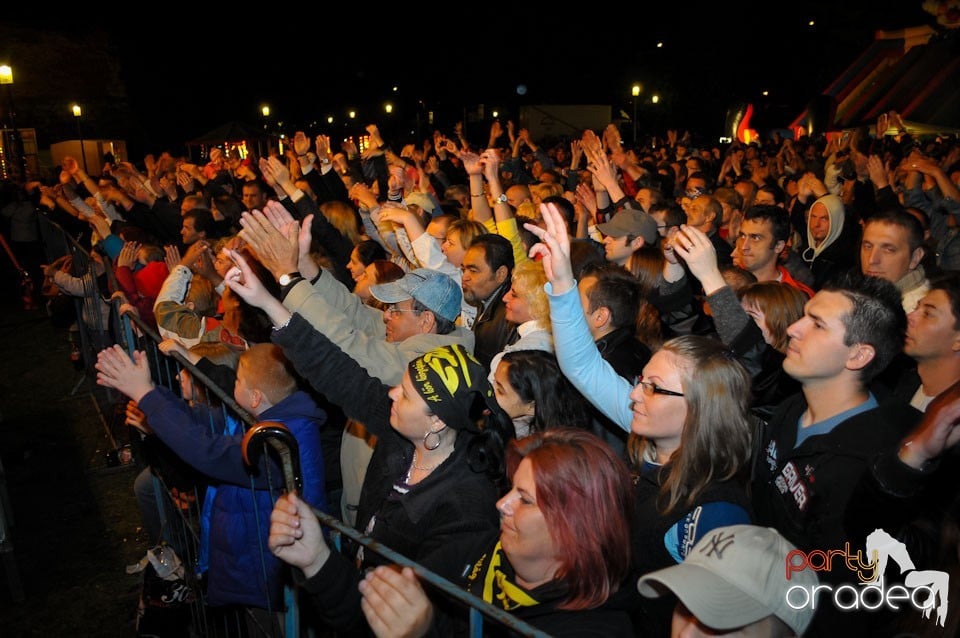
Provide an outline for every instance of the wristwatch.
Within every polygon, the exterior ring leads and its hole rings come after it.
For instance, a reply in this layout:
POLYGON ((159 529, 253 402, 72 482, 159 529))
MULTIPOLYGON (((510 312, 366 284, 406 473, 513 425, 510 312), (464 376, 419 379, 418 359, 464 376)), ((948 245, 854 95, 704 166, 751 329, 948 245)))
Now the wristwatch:
POLYGON ((496 201, 500 203, 507 203, 508 199, 506 194, 505 193, 501 193, 498 197, 496 201))
POLYGON ((302 279, 301 273, 297 272, 290 273, 284 274, 279 277, 278 282, 282 286, 287 286, 294 282, 294 281, 298 279, 302 279))

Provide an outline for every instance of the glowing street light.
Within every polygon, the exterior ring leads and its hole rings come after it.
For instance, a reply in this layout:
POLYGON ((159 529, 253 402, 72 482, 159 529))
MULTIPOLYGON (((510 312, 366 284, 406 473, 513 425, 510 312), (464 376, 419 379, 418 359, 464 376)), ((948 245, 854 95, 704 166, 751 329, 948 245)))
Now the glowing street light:
POLYGON ((73 103, 70 108, 77 124, 77 129, 80 147, 80 152, 82 159, 85 174, 88 170, 81 124, 82 109, 80 105, 76 103, 73 103))
POLYGON ((384 109, 387 114, 391 114, 393 111, 393 105, 389 102, 384 105, 384 109))
POLYGON ((633 129, 633 144, 636 145, 637 141, 637 112, 638 98, 642 90, 642 87, 640 83, 634 83, 631 88, 631 92, 633 105, 633 117, 632 121, 633 129))
POLYGON ((26 180, 26 173, 25 158, 22 151, 22 144, 16 122, 15 110, 13 98, 12 87, 14 82, 13 75, 13 71, 11 66, 5 64, 0 66, 0 85, 6 85, 7 89, 8 110, 11 127, 13 130, 13 136, 11 140, 11 150, 13 155, 16 159, 16 165, 19 171, 19 178, 21 182, 26 180))

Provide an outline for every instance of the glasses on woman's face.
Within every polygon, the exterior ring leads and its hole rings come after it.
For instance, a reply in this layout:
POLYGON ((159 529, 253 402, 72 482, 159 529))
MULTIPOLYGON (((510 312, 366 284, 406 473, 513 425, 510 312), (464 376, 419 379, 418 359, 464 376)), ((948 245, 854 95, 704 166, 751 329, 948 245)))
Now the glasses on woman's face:
POLYGON ((635 380, 635 386, 639 386, 646 397, 651 397, 657 394, 669 396, 684 397, 683 393, 670 390, 661 387, 652 382, 644 381, 642 376, 638 376, 635 380))

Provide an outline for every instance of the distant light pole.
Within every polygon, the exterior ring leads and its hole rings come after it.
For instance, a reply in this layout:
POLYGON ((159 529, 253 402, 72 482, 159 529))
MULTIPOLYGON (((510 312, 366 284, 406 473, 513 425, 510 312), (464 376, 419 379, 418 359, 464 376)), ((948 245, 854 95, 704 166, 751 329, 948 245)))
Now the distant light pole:
POLYGON ((81 124, 82 108, 76 103, 71 106, 72 113, 76 120, 78 135, 80 146, 80 153, 82 157, 84 172, 87 173, 87 163, 81 124))
POLYGON ((641 92, 641 86, 638 82, 632 85, 631 93, 633 97, 633 116, 632 120, 633 130, 633 145, 636 146, 637 140, 637 108, 638 98, 641 92))
MULTIPOLYGON (((267 137, 267 148, 269 152, 271 140, 269 129, 269 118, 271 110, 269 105, 265 104, 261 106, 261 113, 263 117, 263 128, 264 132, 267 137)), ((263 151, 262 142, 258 141, 258 154, 263 158, 263 151)))
POLYGON ((16 123, 15 110, 12 91, 13 79, 13 69, 8 65, 0 65, 0 85, 6 85, 9 117, 12 130, 13 128, 12 149, 13 153, 19 173, 19 178, 21 182, 25 182, 25 159, 23 155, 19 131, 16 123))

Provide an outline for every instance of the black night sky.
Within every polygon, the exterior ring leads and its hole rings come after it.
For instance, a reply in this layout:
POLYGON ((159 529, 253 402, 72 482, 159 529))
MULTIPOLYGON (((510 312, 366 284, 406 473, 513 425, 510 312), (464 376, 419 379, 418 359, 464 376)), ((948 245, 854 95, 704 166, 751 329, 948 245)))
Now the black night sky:
MULTIPOLYGON (((749 1, 742 2, 576 5, 510 7, 510 11, 495 12, 493 7, 403 5, 403 16, 377 12, 365 4, 362 11, 345 6, 298 15, 285 4, 246 11, 233 7, 205 15, 157 5, 139 18, 106 15, 53 23, 30 19, 15 22, 78 34, 93 28, 107 31, 111 52, 121 61, 120 77, 148 153, 173 147, 233 119, 263 126, 260 105, 270 104, 272 127, 282 122, 284 131, 332 132, 325 119, 332 114, 341 127, 348 107, 357 109, 356 129, 375 119, 390 134, 382 106, 386 100, 395 104, 393 135, 408 135, 414 112, 434 111, 437 127, 448 128, 483 104, 512 118, 522 104, 611 104, 614 114, 631 110, 630 85, 641 81, 645 95, 662 95, 660 112, 646 114, 651 126, 691 128, 713 135, 722 129, 726 109, 736 102, 753 101, 769 127, 785 126, 872 42, 876 28, 890 30, 935 23, 918 0, 782 3, 749 1)), ((477 133, 489 122, 474 122, 477 133)))

